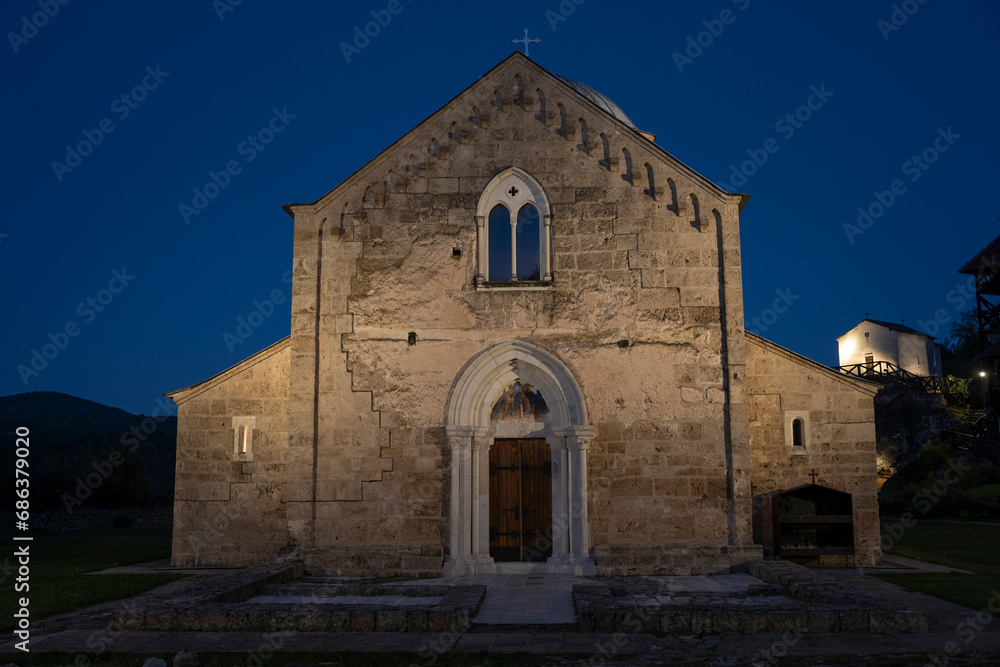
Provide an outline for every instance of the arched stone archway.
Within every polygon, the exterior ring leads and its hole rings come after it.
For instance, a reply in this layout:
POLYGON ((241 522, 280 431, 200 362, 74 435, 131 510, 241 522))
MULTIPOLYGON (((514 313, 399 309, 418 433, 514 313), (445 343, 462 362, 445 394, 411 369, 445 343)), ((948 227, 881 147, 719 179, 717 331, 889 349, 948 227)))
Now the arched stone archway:
POLYGON ((445 422, 452 458, 449 555, 445 558, 444 575, 451 576, 497 572, 489 551, 489 450, 496 438, 519 437, 545 438, 552 455, 552 555, 546 564, 546 572, 585 575, 596 575, 596 566, 590 552, 587 499, 587 451, 595 429, 588 422, 586 405, 581 391, 571 372, 556 356, 536 344, 521 339, 498 344, 480 353, 468 362, 455 381, 447 403, 445 422), (527 421, 508 423, 490 421, 491 410, 505 389, 517 381, 530 384, 542 394, 550 411, 550 419, 544 423, 527 421))

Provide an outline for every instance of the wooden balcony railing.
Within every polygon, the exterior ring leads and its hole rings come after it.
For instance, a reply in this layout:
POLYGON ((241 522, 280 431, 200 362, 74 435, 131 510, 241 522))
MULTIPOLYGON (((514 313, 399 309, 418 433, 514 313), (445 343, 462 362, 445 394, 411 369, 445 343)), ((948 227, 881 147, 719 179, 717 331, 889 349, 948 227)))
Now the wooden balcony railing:
POLYGON ((907 385, 925 393, 945 393, 945 386, 942 378, 935 376, 918 376, 888 361, 875 361, 873 362, 853 364, 834 367, 834 369, 846 374, 882 383, 895 382, 907 385))

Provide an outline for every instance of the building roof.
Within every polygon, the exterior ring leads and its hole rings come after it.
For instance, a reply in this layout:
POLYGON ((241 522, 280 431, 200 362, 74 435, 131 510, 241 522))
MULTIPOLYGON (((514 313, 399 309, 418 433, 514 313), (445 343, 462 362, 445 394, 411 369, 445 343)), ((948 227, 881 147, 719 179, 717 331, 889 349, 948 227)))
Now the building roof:
POLYGON ((997 340, 992 343, 981 353, 976 358, 976 360, 1000 357, 1000 340, 997 340))
POLYGON ((902 324, 882 321, 867 318, 862 321, 867 321, 884 327, 898 332, 922 336, 930 338, 934 338, 925 333, 902 324))
POLYGON ((284 350, 291 345, 291 337, 287 336, 275 343, 225 370, 201 382, 165 393, 166 397, 171 398, 178 405, 206 390, 211 388, 251 367, 284 350))
POLYGON ((881 384, 855 376, 844 373, 819 363, 790 350, 780 345, 751 332, 745 331, 745 341, 749 344, 753 344, 763 349, 779 355, 802 366, 823 374, 828 378, 833 379, 869 395, 873 396, 883 388, 881 384))
POLYGON ((1000 236, 998 236, 960 269, 958 273, 969 274, 975 274, 986 268, 991 268, 1000 266, 1000 236))
POLYGON ((596 105, 632 129, 639 131, 639 129, 634 123, 616 103, 606 96, 592 88, 586 85, 558 75, 555 76, 596 105))
POLYGON ((902 324, 876 320, 868 318, 864 318, 859 324, 837 339, 838 340, 867 322, 892 330, 897 332, 920 336, 934 340, 934 337, 925 333, 902 324))
POLYGON ((607 114, 620 125, 625 134, 632 133, 635 138, 640 138, 649 142, 648 148, 693 180, 703 186, 710 192, 718 193, 719 201, 724 201, 733 196, 738 197, 738 209, 741 213, 751 195, 743 193, 729 193, 712 181, 684 163, 655 143, 656 134, 638 130, 632 120, 608 97, 585 85, 551 73, 519 51, 514 51, 509 57, 502 61, 464 90, 346 178, 342 182, 314 201, 287 204, 282 207, 293 219, 297 208, 312 209, 327 201, 343 188, 351 187, 380 165, 390 158, 418 132, 422 130, 439 115, 450 109, 479 86, 483 80, 513 63, 532 68, 539 73, 552 79, 560 86, 582 98, 586 103, 594 106, 600 112, 607 114))

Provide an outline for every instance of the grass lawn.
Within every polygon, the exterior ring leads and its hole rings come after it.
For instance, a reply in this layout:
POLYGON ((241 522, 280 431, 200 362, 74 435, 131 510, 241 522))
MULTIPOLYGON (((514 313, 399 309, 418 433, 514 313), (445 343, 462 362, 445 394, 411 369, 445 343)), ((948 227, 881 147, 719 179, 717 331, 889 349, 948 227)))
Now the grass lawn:
MULTIPOLYGON (((203 652, 198 654, 201 664, 234 665, 259 664, 254 658, 267 667, 322 665, 333 667, 397 667, 409 665, 433 665, 437 667, 531 667, 547 665, 562 665, 566 667, 591 667, 596 664, 613 665, 627 661, 631 664, 637 664, 633 655, 619 654, 605 657, 599 654, 558 654, 544 655, 521 653, 448 653, 431 655, 405 652, 367 653, 290 652, 261 655, 203 652)), ((0 663, 13 662, 26 667, 49 667, 73 665, 76 655, 68 653, 0 654, 0 663)), ((159 657, 171 665, 173 654, 152 653, 136 654, 106 652, 98 656, 89 655, 87 665, 98 667, 116 667, 121 666, 140 667, 147 658, 159 657)), ((890 654, 864 657, 864 665, 870 667, 909 667, 926 664, 927 654, 890 654)), ((784 667, 816 667, 817 656, 783 656, 778 664, 784 667)), ((823 656, 823 665, 858 665, 858 655, 823 656)), ((718 665, 718 656, 700 661, 694 656, 686 656, 682 664, 692 667, 718 665)), ((980 660, 963 659, 962 665, 995 665, 988 656, 980 660)), ((659 662, 654 664, 675 664, 659 662)))
POLYGON ((1000 596, 1000 560, 996 555, 1000 549, 1000 526, 972 523, 922 520, 907 529, 898 540, 891 536, 899 534, 899 521, 882 520, 883 545, 892 545, 887 551, 894 554, 968 570, 975 574, 883 574, 876 577, 910 590, 922 592, 963 605, 976 610, 984 609, 992 596, 1000 596))
MULTIPOLYGON (((270 667, 285 665, 322 665, 353 667, 397 667, 409 665, 434 665, 438 667, 464 667, 471 666, 494 667, 532 667, 552 664, 551 656, 520 653, 507 654, 471 653, 450 653, 429 655, 412 652, 361 653, 351 652, 326 653, 280 652, 259 655, 260 663, 270 667)), ((113 654, 108 652, 95 657, 88 655, 89 665, 102 666, 131 666, 140 667, 148 657, 158 657, 166 661, 168 665, 172 663, 173 654, 113 654)), ((23 653, 18 655, 0 654, 0 661, 12 660, 21 665, 42 666, 72 665, 75 655, 66 653, 33 653, 29 656, 23 653)), ((236 654, 224 653, 203 652, 198 654, 201 664, 254 664, 247 653, 236 654)), ((580 660, 569 664, 590 665, 590 655, 576 655, 568 654, 562 657, 568 660, 580 660)), ((609 664, 616 662, 613 657, 609 664)))
MULTIPOLYGON (((16 598, 28 597, 32 624, 49 616, 82 608, 95 604, 125 598, 180 578, 179 574, 137 574, 89 575, 85 573, 107 568, 169 557, 170 553, 171 527, 167 526, 153 526, 36 535, 33 541, 13 543, 7 536, 5 543, 19 545, 30 544, 30 589, 26 592, 15 592, 10 584, 13 595, 5 595, 0 618, 0 630, 9 630, 15 627, 13 616, 16 598)), ((11 579, 17 576, 13 569, 10 574, 11 579)))

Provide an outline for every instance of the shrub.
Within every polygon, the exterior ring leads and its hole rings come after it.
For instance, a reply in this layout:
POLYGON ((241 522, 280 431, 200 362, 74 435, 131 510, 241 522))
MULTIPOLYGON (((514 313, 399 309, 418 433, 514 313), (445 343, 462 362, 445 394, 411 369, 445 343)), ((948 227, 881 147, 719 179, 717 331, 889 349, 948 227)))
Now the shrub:
POLYGON ((1000 517, 1000 483, 972 488, 959 493, 959 501, 962 505, 962 509, 971 512, 970 516, 994 518, 1000 517))
POLYGON ((968 407, 970 398, 970 388, 971 378, 959 378, 949 374, 946 379, 947 395, 949 404, 958 407, 968 407))

